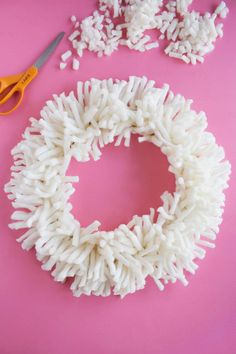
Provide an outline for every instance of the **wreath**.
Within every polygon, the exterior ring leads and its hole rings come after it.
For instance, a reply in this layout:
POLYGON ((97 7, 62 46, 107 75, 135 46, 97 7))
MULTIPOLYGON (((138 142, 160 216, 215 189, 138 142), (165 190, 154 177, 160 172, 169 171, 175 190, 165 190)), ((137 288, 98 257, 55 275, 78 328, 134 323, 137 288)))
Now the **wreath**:
POLYGON ((178 280, 187 285, 186 273, 194 273, 198 267, 196 260, 205 256, 205 247, 214 247, 214 241, 221 222, 225 198, 223 191, 226 187, 230 172, 230 163, 224 159, 224 149, 216 144, 214 135, 206 131, 207 119, 203 112, 197 113, 191 109, 192 101, 171 92, 168 85, 157 88, 154 81, 149 81, 144 77, 130 77, 128 81, 92 79, 83 83, 78 81, 76 93, 53 95, 53 100, 48 101, 40 113, 40 119, 30 118, 31 125, 24 131, 23 138, 12 151, 14 162, 11 179, 4 188, 16 211, 12 215, 13 222, 9 226, 13 229, 28 229, 18 240, 26 251, 35 247, 37 259, 42 262, 42 268, 51 272, 56 281, 64 282, 68 278, 74 278, 70 288, 75 296, 95 294, 105 296, 113 293, 122 297, 139 289, 144 288, 147 276, 151 276, 161 291, 166 283, 178 280), (169 164, 169 171, 175 175, 176 189, 174 193, 166 192, 161 196, 163 205, 156 210, 151 208, 148 215, 134 216, 128 224, 122 224, 112 231, 101 231, 99 221, 95 221, 86 227, 82 227, 71 212, 72 206, 69 200, 74 191, 73 183, 78 181, 78 176, 67 176, 66 172, 72 157, 79 161, 97 160, 101 157, 101 147, 113 142, 117 146, 124 140, 125 146, 129 147, 131 134, 138 134, 139 142, 148 141, 156 145, 167 157, 169 164))

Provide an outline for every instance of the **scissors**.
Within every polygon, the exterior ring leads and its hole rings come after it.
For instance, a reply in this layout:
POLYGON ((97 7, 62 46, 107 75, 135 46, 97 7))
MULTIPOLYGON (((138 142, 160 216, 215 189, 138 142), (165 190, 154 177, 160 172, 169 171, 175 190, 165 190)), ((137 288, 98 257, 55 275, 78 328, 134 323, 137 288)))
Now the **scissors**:
POLYGON ((0 115, 6 115, 12 112, 21 104, 24 94, 25 89, 28 85, 37 75, 38 71, 41 67, 47 60, 52 53, 58 45, 65 33, 61 31, 57 36, 49 45, 33 65, 26 70, 26 71, 19 74, 8 76, 0 79, 0 115), (8 102, 17 93, 18 99, 15 105, 9 110, 2 112, 1 110, 1 106, 8 102))

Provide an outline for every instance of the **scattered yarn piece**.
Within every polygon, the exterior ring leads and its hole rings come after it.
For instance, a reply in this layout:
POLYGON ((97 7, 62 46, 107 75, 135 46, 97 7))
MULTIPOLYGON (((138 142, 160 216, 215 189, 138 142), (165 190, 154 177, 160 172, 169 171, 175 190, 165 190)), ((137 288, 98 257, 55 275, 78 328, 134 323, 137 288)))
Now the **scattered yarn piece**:
POLYGON ((78 70, 80 65, 79 59, 78 61, 76 58, 73 58, 73 65, 72 63, 73 70, 78 70))
POLYGON ((61 55, 61 59, 62 61, 66 61, 72 54, 71 50, 68 50, 61 55))
POLYGON ((64 70, 66 68, 67 64, 68 63, 62 62, 60 62, 60 66, 59 64, 60 70, 64 70))
MULTIPOLYGON (((149 50, 159 47, 158 40, 152 41, 150 36, 144 33, 148 30, 156 30, 159 40, 165 40, 167 44, 164 50, 165 54, 172 58, 178 59, 188 64, 203 63, 205 55, 213 50, 217 39, 223 37, 223 23, 217 23, 218 18, 225 18, 229 11, 224 1, 220 3, 212 14, 208 12, 201 14, 193 10, 189 11, 189 7, 193 1, 191 0, 184 0, 168 1, 165 5, 163 0, 100 0, 98 3, 98 9, 91 15, 78 22, 75 15, 71 15, 71 22, 73 26, 73 30, 68 38, 74 57, 82 57, 85 49, 96 53, 99 58, 106 54, 108 56, 118 49, 119 45, 126 46, 131 49, 143 52, 149 50)), ((62 60, 67 60, 69 56, 62 60)))

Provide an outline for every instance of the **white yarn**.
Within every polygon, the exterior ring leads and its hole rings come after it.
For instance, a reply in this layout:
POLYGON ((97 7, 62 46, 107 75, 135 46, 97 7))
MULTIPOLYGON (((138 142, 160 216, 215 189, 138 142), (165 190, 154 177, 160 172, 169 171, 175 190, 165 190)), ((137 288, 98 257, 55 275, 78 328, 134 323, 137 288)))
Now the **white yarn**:
POLYGON ((76 17, 72 15, 71 20, 73 27, 72 33, 68 37, 70 46, 75 56, 82 57, 85 49, 96 53, 98 57, 105 55, 110 55, 115 51, 119 49, 119 45, 126 46, 130 49, 143 52, 158 47, 160 43, 156 40, 153 41, 146 31, 151 30, 156 31, 158 39, 165 39, 167 43, 164 53, 170 57, 178 59, 188 64, 203 63, 205 55, 214 49, 214 44, 219 37, 223 37, 223 23, 217 23, 218 18, 225 18, 229 11, 224 1, 222 1, 215 10, 213 14, 208 12, 204 14, 188 9, 193 0, 183 0, 169 1, 165 3, 161 0, 100 0, 97 9, 92 15, 85 18, 80 23, 76 21, 76 17))
POLYGON ((12 215, 11 229, 29 228, 18 240, 27 251, 35 246, 37 259, 41 261, 43 270, 51 271, 55 281, 64 282, 69 276, 74 278, 71 288, 75 296, 95 294, 105 296, 110 295, 112 288, 115 295, 124 296, 144 287, 147 276, 151 276, 161 291, 166 283, 178 280, 187 286, 186 271, 194 274, 198 267, 195 261, 205 257, 205 247, 214 247, 214 241, 221 222, 225 199, 223 191, 227 186, 230 170, 230 163, 224 160, 224 149, 216 144, 214 135, 206 131, 207 121, 204 112, 197 113, 191 109, 191 100, 186 100, 182 95, 174 95, 166 84, 161 88, 154 87, 154 81, 148 81, 147 78, 130 77, 128 81, 92 79, 84 83, 78 82, 76 95, 72 91, 67 97, 63 92, 60 96, 54 95, 40 113, 40 119, 30 118, 31 125, 24 131, 23 138, 12 151, 14 162, 11 181, 4 188, 16 211, 12 215), (80 161, 87 161, 91 158, 99 159, 101 155, 100 147, 115 141, 115 145, 119 145, 123 139, 127 147, 131 134, 140 134, 139 141, 148 141, 156 145, 167 157, 170 164, 169 170, 176 176, 176 189, 174 193, 165 192, 162 196, 163 205, 158 210, 150 209, 150 214, 141 216, 135 215, 127 225, 123 224, 113 230, 106 232, 99 229, 100 223, 96 221, 86 227, 81 226, 71 213, 72 207, 68 200, 74 191, 73 183, 79 181, 77 176, 66 176, 66 171, 72 157, 80 161))

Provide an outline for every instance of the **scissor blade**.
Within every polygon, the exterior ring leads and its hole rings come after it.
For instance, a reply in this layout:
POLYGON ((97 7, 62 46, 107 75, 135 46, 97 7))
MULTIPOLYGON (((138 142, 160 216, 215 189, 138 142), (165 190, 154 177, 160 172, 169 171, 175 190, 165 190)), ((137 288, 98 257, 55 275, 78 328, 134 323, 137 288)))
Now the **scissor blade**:
POLYGON ((34 66, 38 69, 44 64, 55 49, 63 37, 65 33, 66 32, 62 32, 58 34, 58 35, 50 44, 45 50, 34 64, 34 66))

